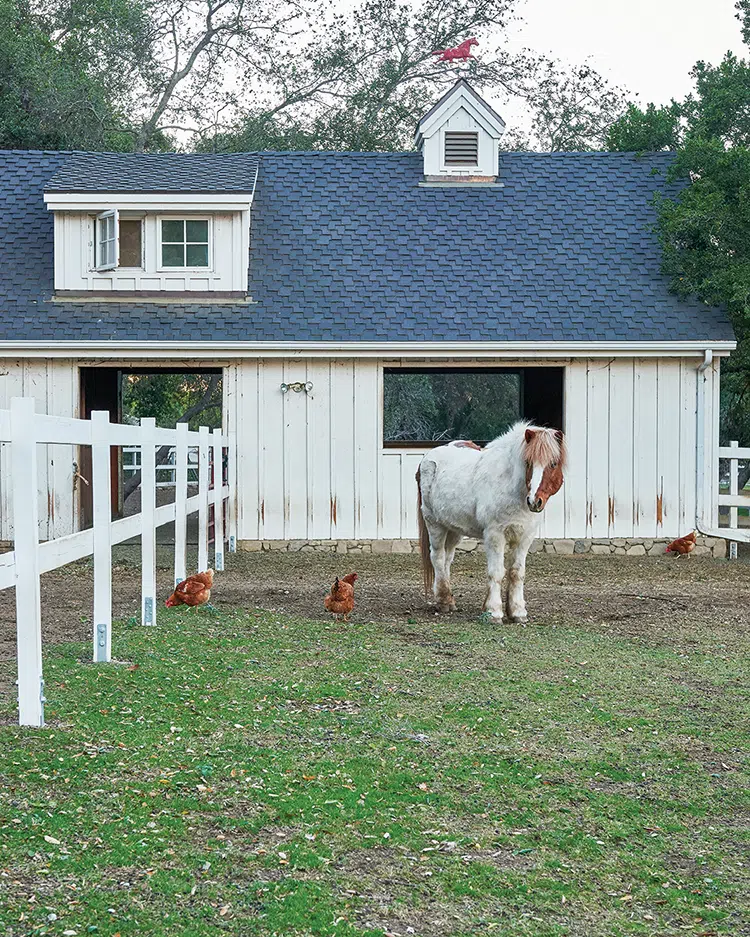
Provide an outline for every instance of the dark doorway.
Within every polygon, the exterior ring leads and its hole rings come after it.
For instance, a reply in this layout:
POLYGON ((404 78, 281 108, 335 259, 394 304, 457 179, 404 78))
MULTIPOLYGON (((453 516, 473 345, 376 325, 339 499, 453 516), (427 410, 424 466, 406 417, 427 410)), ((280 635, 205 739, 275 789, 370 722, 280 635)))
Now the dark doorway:
POLYGON ((524 376, 523 387, 523 417, 536 424, 564 431, 563 418, 564 396, 564 377, 565 369, 561 367, 535 367, 523 369, 524 376))
MULTIPOLYGON (((111 422, 121 423, 121 372, 115 368, 80 368, 80 417, 88 420, 93 410, 107 410, 111 422)), ((81 525, 84 530, 93 524, 92 490, 89 481, 92 473, 91 450, 90 446, 81 446, 79 450, 80 498, 81 525)), ((122 498, 120 460, 120 450, 112 446, 110 453, 112 497, 112 518, 122 516, 122 498)))

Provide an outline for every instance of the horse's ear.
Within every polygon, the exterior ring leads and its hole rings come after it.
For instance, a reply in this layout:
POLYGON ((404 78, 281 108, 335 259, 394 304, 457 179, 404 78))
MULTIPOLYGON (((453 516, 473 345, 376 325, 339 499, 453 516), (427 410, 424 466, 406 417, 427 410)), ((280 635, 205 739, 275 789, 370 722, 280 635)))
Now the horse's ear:
POLYGON ((527 444, 530 444, 534 438, 536 434, 534 430, 527 428, 525 431, 525 440, 527 444))

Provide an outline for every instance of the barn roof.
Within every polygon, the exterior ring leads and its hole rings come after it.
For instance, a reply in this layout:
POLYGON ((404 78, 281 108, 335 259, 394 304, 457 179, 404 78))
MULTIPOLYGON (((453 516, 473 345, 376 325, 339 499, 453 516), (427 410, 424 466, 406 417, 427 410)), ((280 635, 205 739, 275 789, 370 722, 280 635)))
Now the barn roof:
POLYGON ((133 192, 156 193, 253 193, 259 162, 258 156, 251 154, 135 154, 78 152, 70 154, 68 159, 64 161, 44 187, 46 192, 101 192, 114 193, 133 192))
POLYGON ((432 342, 733 340, 732 330, 723 311, 672 295, 660 270, 660 249, 654 230, 653 194, 665 188, 670 156, 598 153, 550 154, 499 154, 499 186, 422 186, 422 159, 420 153, 272 153, 223 156, 84 154, 8 151, 0 153, 0 341, 200 341, 427 341, 432 342), (248 301, 78 301, 53 299, 53 220, 43 201, 44 190, 80 190, 82 184, 155 190, 174 183, 183 191, 233 191, 246 186, 260 164, 252 213, 248 301))

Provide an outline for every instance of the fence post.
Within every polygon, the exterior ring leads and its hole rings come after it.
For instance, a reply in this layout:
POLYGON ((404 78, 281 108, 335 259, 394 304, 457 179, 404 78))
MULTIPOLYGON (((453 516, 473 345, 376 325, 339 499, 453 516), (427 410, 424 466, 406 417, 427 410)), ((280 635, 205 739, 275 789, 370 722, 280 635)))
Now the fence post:
POLYGON ((237 478, 236 443, 235 434, 227 436, 228 466, 227 477, 229 489, 228 508, 228 530, 229 552, 234 553, 237 548, 237 517, 238 513, 237 494, 237 478))
POLYGON ((199 493, 198 530, 198 572, 205 572, 208 568, 208 514, 209 492, 209 428, 202 425, 199 429, 199 493))
POLYGON ((213 472, 214 540, 214 567, 216 571, 224 571, 223 492, 223 443, 222 432, 220 428, 214 428, 212 435, 213 472))
MULTIPOLYGON (((738 461, 736 457, 730 457, 730 495, 734 497, 738 497, 738 461)), ((730 506, 730 527, 736 529, 738 526, 738 508, 735 506, 730 506)), ((739 444, 737 440, 733 440, 728 444, 732 448, 738 448, 739 444)))
POLYGON ((44 725, 44 687, 42 663, 41 610, 38 546, 38 522, 37 459, 35 429, 35 399, 11 398, 10 411, 11 435, 11 477, 14 533, 14 553, 16 593, 17 652, 19 725, 40 727, 44 725))
POLYGON ((155 504, 156 487, 155 440, 155 418, 141 418, 141 550, 142 580, 142 624, 151 626, 156 624, 156 578, 155 573, 156 553, 155 504))
POLYGON ((93 551, 94 569, 94 592, 93 615, 94 624, 93 645, 93 662, 111 661, 112 581, 111 527, 112 518, 111 501, 110 424, 108 411, 91 411, 92 450, 93 551))
POLYGON ((175 456, 175 524, 174 532, 175 538, 174 575, 176 585, 186 579, 186 553, 187 519, 186 509, 188 478, 188 423, 177 423, 176 428, 177 438, 175 456))

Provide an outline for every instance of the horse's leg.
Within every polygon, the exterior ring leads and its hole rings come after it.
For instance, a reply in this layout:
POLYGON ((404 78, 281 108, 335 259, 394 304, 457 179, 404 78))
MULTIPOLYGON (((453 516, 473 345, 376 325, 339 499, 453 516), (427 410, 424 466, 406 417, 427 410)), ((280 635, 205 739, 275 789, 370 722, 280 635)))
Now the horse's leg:
POLYGON ((528 551, 534 538, 534 530, 525 528, 514 528, 509 532, 510 552, 510 566, 508 574, 508 617, 514 622, 522 623, 527 621, 527 612, 524 594, 524 588, 526 561, 528 551))
POLYGON ((456 548, 462 536, 450 531, 446 533, 445 550, 445 559, 444 568, 445 574, 443 594, 448 605, 451 611, 456 610, 456 604, 452 592, 450 578, 452 565, 455 555, 456 548))
POLYGON ((487 558, 488 576, 488 587, 484 610, 491 614, 492 619, 498 622, 503 622, 503 600, 502 587, 504 572, 505 533, 502 527, 487 527, 484 532, 484 545, 487 558))
POLYGON ((455 611, 455 603, 451 594, 446 545, 449 535, 446 529, 438 525, 428 523, 428 528, 430 543, 430 558, 435 574, 434 593, 441 611, 455 611))

